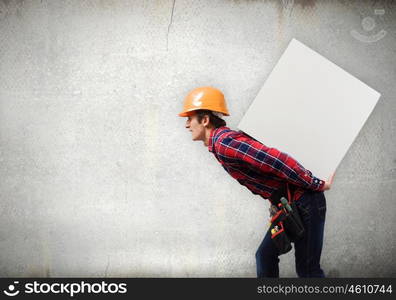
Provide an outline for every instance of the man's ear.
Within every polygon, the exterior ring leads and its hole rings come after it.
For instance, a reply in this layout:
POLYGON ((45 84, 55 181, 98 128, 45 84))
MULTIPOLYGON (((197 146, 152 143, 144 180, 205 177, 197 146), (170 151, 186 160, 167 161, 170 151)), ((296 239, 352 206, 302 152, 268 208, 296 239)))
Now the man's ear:
POLYGON ((207 127, 209 125, 210 121, 210 117, 208 115, 204 115, 203 120, 202 118, 202 123, 204 127, 207 127))

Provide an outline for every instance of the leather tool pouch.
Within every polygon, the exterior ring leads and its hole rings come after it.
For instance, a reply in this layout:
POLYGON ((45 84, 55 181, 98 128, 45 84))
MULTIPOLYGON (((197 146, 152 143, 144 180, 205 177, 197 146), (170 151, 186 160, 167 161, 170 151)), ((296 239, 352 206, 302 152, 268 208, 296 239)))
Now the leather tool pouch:
POLYGON ((299 214, 298 209, 295 203, 296 202, 289 203, 292 209, 292 212, 288 214, 289 215, 285 217, 284 224, 285 229, 291 241, 294 242, 300 240, 304 235, 304 227, 299 214))
POLYGON ((300 239, 304 236, 304 227, 299 214, 298 209, 292 197, 292 193, 291 189, 287 183, 284 188, 279 189, 271 198, 272 204, 278 206, 279 210, 271 219, 271 223, 269 229, 271 233, 271 238, 278 249, 280 254, 283 254, 288 252, 292 249, 291 242, 294 242, 300 239), (280 200, 282 197, 286 198, 291 208, 291 212, 283 208, 280 200))
POLYGON ((276 246, 279 252, 279 254, 283 254, 288 252, 292 249, 291 242, 288 236, 285 231, 283 220, 285 219, 285 215, 283 211, 279 211, 271 220, 271 225, 269 229, 271 232, 271 238, 274 243, 276 246))

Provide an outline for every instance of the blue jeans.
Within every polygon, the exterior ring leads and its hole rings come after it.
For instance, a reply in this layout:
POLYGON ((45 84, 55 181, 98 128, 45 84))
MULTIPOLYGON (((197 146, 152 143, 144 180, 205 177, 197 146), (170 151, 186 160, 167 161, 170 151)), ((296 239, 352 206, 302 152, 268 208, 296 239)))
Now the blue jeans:
MULTIPOLYGON (((323 192, 306 191, 296 203, 305 229, 305 234, 302 239, 294 243, 295 253, 295 266, 298 277, 325 277, 323 271, 320 266, 320 260, 323 243, 323 238, 326 209, 326 200, 323 192)), ((272 277, 279 277, 279 253, 275 245, 271 239, 271 234, 267 232, 256 253, 257 278, 272 277)))

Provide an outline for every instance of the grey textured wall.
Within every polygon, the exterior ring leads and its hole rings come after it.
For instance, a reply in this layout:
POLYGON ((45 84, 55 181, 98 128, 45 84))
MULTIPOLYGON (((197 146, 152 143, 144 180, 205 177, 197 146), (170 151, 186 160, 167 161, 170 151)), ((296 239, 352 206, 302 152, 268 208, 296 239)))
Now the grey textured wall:
MULTIPOLYGON (((0 7, 0 276, 193 276, 255 276, 255 252, 265 233, 268 215, 266 201, 252 194, 226 174, 202 143, 193 143, 184 127, 184 119, 177 117, 184 96, 192 88, 202 85, 214 85, 224 91, 232 114, 227 120, 230 127, 235 128, 291 39, 295 37, 380 92, 383 96, 338 169, 333 189, 327 193, 328 209, 322 264, 327 276, 342 277, 396 276, 395 200, 396 174, 396 84, 396 4, 389 1, 188 1, 184 0, 168 1, 3 1, 0 7)), ((292 251, 281 258, 281 276, 295 277, 294 256, 292 251)))

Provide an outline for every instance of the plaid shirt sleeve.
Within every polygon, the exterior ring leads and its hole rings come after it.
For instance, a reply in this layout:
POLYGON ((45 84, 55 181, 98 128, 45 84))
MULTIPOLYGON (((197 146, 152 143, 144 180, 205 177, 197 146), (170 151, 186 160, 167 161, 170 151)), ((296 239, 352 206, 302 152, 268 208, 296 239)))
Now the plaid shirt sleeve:
POLYGON ((270 148, 242 133, 237 133, 239 134, 226 136, 217 145, 216 150, 221 159, 230 163, 241 163, 246 164, 250 167, 264 173, 270 173, 285 180, 290 183, 308 189, 321 191, 324 187, 324 181, 312 175, 310 171, 305 169, 305 168, 289 155, 274 148, 270 148))

